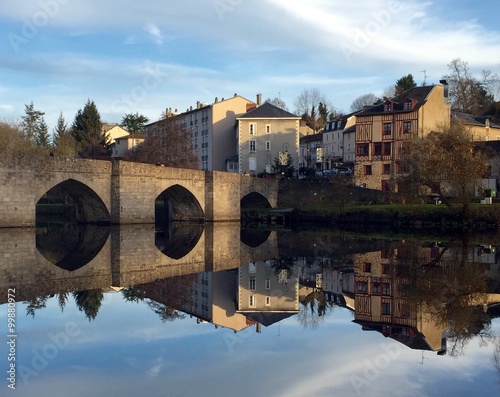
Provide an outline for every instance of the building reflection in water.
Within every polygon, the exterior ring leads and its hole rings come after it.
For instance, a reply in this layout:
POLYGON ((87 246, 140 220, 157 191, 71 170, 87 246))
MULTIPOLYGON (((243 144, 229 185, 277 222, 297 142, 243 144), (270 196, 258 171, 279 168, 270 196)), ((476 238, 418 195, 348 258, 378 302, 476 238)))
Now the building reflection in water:
POLYGON ((297 234, 292 232, 241 233, 239 224, 198 225, 180 224, 160 233, 148 224, 117 228, 100 228, 67 226, 0 231, 0 244, 8 263, 2 263, 0 286, 20 290, 19 299, 30 302, 30 315, 42 308, 49 297, 57 294, 62 306, 71 295, 89 319, 97 317, 103 292, 118 290, 128 302, 142 300, 166 322, 188 315, 201 324, 209 323, 238 332, 253 326, 257 331, 294 315, 303 326, 317 327, 329 310, 337 305, 353 311, 354 321, 365 331, 372 330, 414 349, 457 354, 472 336, 490 337, 489 324, 498 311, 496 307, 500 302, 500 274, 497 250, 494 246, 471 244, 466 240, 446 244, 401 241, 355 240, 331 235, 301 239, 301 244, 297 244, 297 234))

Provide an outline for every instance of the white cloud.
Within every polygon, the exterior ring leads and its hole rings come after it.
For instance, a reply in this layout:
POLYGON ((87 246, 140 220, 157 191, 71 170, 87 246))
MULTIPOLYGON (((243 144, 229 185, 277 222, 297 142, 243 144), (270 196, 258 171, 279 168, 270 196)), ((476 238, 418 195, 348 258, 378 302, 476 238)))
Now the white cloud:
POLYGON ((144 27, 144 29, 152 38, 156 44, 161 45, 163 44, 163 36, 159 28, 154 24, 149 24, 144 27))

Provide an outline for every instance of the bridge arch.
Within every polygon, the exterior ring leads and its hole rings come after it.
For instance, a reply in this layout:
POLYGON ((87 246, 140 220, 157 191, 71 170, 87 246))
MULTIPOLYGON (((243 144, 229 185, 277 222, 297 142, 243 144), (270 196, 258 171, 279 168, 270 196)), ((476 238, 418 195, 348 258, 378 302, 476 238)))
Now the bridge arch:
POLYGON ((267 198, 261 194, 256 192, 251 192, 241 198, 240 202, 240 206, 241 210, 259 208, 272 208, 271 204, 267 198))
POLYGON ((202 207, 196 197, 186 188, 178 184, 175 184, 162 191, 156 198, 155 203, 155 223, 170 221, 180 221, 203 222, 205 219, 205 215, 202 207))
MULTIPOLYGON (((84 223, 111 223, 111 218, 110 213, 106 205, 99 195, 95 191, 85 184, 74 179, 67 179, 60 182, 39 196, 37 206, 44 203, 59 202, 69 207, 73 206, 77 208, 74 214, 74 220, 84 223)), ((37 209, 37 218, 40 212, 37 209)))

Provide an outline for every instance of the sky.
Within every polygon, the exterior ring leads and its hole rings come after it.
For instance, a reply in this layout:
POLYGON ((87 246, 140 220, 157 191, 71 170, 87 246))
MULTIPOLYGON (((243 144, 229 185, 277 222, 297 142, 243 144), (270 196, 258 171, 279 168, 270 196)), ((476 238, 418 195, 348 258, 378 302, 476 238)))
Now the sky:
MULTIPOLYGON (((500 387, 493 362, 494 343, 481 346, 476 339, 470 341, 462 356, 457 357, 413 350, 377 332, 363 331, 359 325, 352 322, 352 313, 345 309, 335 308, 316 329, 302 327, 295 316, 263 329, 258 335, 253 326, 239 333, 209 324, 199 324, 192 318, 163 323, 157 315, 143 303, 125 302, 120 293, 107 293, 96 319, 89 322, 70 297, 62 313, 55 298, 49 299, 47 307, 37 310, 34 318, 25 315, 25 304, 17 304, 16 387, 14 395, 20 397, 37 395, 41 397, 59 395, 64 396, 119 395, 124 397, 142 395, 161 397, 205 395, 210 396, 247 396, 264 395, 276 397, 329 396, 400 396, 409 397, 497 395, 500 387)), ((500 322, 493 320, 492 329, 497 335, 500 330, 500 322)), ((0 319, 5 320, 6 308, 4 304, 0 308, 0 319)), ((0 388, 7 388, 5 378, 0 388)), ((1 369, 6 361, 2 358, 1 369)))
POLYGON ((455 57, 467 61, 472 72, 478 75, 484 68, 500 75, 500 26, 496 21, 500 5, 497 0, 471 1, 467 0, 407 1, 360 0, 353 2, 334 0, 222 0, 169 2, 157 0, 142 2, 127 0, 2 0, 0 12, 0 119, 17 122, 24 113, 25 105, 33 101, 35 108, 44 112, 51 131, 61 111, 69 125, 88 99, 95 101, 104 122, 119 123, 124 114, 139 112, 155 122, 167 107, 184 111, 198 101, 208 103, 237 94, 251 100, 260 92, 264 99, 280 97, 294 113, 296 97, 305 89, 318 89, 336 109, 347 112, 354 99, 369 92, 379 96, 399 78, 411 72, 417 83, 436 84, 448 71, 447 66, 455 57))

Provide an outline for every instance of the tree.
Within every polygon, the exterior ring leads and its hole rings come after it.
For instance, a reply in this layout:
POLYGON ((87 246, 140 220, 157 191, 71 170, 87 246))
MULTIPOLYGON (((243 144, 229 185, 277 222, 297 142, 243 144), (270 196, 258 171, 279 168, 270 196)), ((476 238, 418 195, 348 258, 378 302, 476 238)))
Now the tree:
POLYGON ((68 128, 62 113, 61 111, 56 126, 53 131, 53 138, 54 154, 58 156, 74 157, 76 154, 76 143, 74 138, 71 132, 68 128))
POLYGON ((411 73, 407 75, 402 77, 396 81, 395 86, 395 95, 398 95, 404 92, 417 86, 411 73))
POLYGON ((264 104, 265 103, 269 103, 285 111, 289 111, 287 106, 285 102, 280 98, 279 97, 275 97, 274 99, 269 98, 265 100, 264 104))
POLYGON ((473 76, 466 61, 457 58, 452 60, 448 67, 451 72, 443 77, 449 85, 449 97, 451 101, 451 105, 454 110, 474 115, 481 115, 489 109, 494 102, 494 97, 493 93, 498 86, 499 80, 497 75, 488 70, 482 70, 480 79, 473 76))
POLYGON ((160 132, 147 137, 144 142, 131 150, 125 154, 124 158, 130 161, 134 161, 146 163, 159 164, 171 167, 176 167, 198 169, 198 159, 192 148, 191 134, 186 128, 181 125, 180 121, 172 116, 161 121, 160 132))
POLYGON ((379 99, 378 97, 371 93, 369 93, 361 96, 355 99, 352 103, 350 108, 352 112, 356 112, 361 110, 366 106, 374 106, 379 99))
POLYGON ((21 125, 25 138, 32 142, 35 142, 40 128, 40 123, 42 118, 45 113, 37 110, 34 107, 33 100, 29 105, 25 105, 25 116, 22 116, 22 121, 21 125))
POLYGON ((309 127, 316 131, 323 127, 317 123, 316 111, 319 107, 319 104, 322 103, 327 109, 331 107, 326 98, 318 89, 314 88, 315 89, 304 89, 299 95, 296 99, 294 103, 296 107, 296 114, 301 116, 306 122, 309 127))
POLYGON ((80 311, 84 312, 89 321, 93 320, 95 319, 102 304, 104 296, 101 289, 92 289, 83 291, 73 292, 73 296, 75 300, 77 306, 80 311))
POLYGON ((0 163, 5 164, 21 163, 24 164, 34 164, 42 157, 46 156, 46 152, 43 150, 32 141, 26 138, 25 133, 19 125, 0 120, 0 163))
POLYGON ((274 162, 273 168, 275 173, 281 174, 287 177, 293 177, 295 173, 295 169, 293 165, 293 159, 291 155, 286 151, 281 153, 280 153, 275 157, 274 162))
POLYGON ((129 132, 134 134, 137 133, 144 133, 144 125, 149 122, 149 118, 143 115, 136 112, 135 114, 129 113, 125 114, 120 125, 129 132))
POLYGON ((37 127, 35 139, 35 143, 40 147, 45 149, 50 147, 50 139, 48 129, 48 127, 45 121, 43 116, 41 116, 37 127))
POLYGON ((403 184, 409 181, 428 188, 433 192, 439 194, 445 204, 450 207, 452 202, 446 197, 455 196, 462 205, 462 214, 464 218, 468 215, 469 199, 474 194, 478 180, 482 178, 488 167, 488 156, 472 141, 472 135, 464 124, 457 122, 452 122, 450 126, 443 128, 441 132, 431 132, 427 136, 406 142, 403 148, 403 167, 410 172, 399 181, 403 184))
POLYGON ((89 99, 83 109, 83 111, 79 108, 72 127, 72 134, 76 142, 79 154, 85 157, 94 157, 101 155, 106 152, 104 138, 101 133, 102 129, 102 124, 99 112, 94 102, 89 99))

